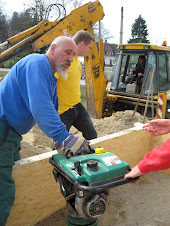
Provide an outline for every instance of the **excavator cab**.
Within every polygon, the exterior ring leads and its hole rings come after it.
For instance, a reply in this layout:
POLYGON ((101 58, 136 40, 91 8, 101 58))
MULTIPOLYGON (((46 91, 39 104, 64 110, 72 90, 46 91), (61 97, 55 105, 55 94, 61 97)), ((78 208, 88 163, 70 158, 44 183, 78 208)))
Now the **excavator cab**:
MULTIPOLYGON (((151 66, 150 74, 152 73, 154 66, 156 70, 153 81, 153 92, 156 96, 159 91, 168 91, 170 88, 170 48, 166 47, 160 47, 152 45, 144 44, 127 44, 123 46, 120 45, 122 49, 119 54, 117 66, 111 86, 110 90, 118 92, 126 92, 131 93, 138 94, 141 89, 141 86, 147 73, 148 67, 151 66), (130 76, 130 72, 134 72, 140 56, 142 56, 145 58, 145 62, 144 73, 143 78, 140 84, 137 84, 136 80, 134 81, 130 81, 132 76, 130 76)), ((143 95, 147 95, 148 93, 150 82, 150 75, 146 82, 144 89, 143 95)))
MULTIPOLYGON (((146 62, 146 60, 145 53, 144 55, 136 54, 132 53, 134 54, 127 54, 121 55, 120 59, 122 63, 120 65, 119 75, 116 81, 114 79, 112 84, 114 88, 114 85, 116 90, 117 87, 117 91, 123 92, 121 91, 129 92, 138 93, 141 88, 143 78, 139 83, 138 80, 139 80, 136 75, 137 72, 136 67, 138 63, 138 60, 142 55, 146 62), (117 84, 115 87, 116 82, 117 84)), ((145 64, 143 68, 143 73, 145 73, 145 64)), ((116 76, 115 77, 116 79, 116 76)))
MULTIPOLYGON (((109 90, 107 96, 104 101, 103 115, 111 115, 115 111, 129 110, 133 110, 141 93, 141 87, 145 87, 142 90, 142 96, 139 105, 138 110, 142 115, 146 104, 147 97, 149 92, 151 75, 155 67, 155 71, 152 85, 154 104, 156 110, 157 107, 158 93, 163 92, 167 92, 167 106, 170 99, 169 90, 170 92, 170 48, 166 46, 158 46, 149 44, 139 43, 133 43, 131 44, 122 44, 118 46, 119 54, 117 64, 114 70, 114 76, 109 90), (144 57, 145 63, 143 70, 143 76, 139 79, 136 75, 136 79, 132 80, 132 77, 135 77, 135 72, 138 62, 140 56, 144 57), (143 86, 149 67, 150 67, 149 75, 144 86, 143 86)), ((149 103, 149 108, 151 105, 149 103)))

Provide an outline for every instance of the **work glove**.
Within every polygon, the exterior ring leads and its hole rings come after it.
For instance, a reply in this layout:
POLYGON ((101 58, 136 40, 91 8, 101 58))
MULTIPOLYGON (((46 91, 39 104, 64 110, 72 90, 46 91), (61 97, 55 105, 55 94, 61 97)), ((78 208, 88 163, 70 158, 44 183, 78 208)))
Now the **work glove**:
POLYGON ((70 135, 63 141, 62 146, 59 142, 55 142, 54 147, 56 150, 57 148, 58 153, 64 153, 66 157, 67 156, 70 155, 74 156, 72 155, 77 155, 81 153, 81 151, 85 150, 87 149, 89 145, 89 141, 88 141, 82 137, 78 137, 74 136, 72 134, 70 135))

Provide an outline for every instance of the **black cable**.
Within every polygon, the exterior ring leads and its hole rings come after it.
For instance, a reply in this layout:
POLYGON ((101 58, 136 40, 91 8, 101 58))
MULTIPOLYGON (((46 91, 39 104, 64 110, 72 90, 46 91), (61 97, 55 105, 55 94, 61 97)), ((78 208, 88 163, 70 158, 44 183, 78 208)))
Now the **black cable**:
POLYGON ((64 6, 60 4, 50 4, 47 8, 45 12, 44 21, 47 21, 49 17, 50 12, 54 6, 55 7, 56 7, 58 11, 58 16, 55 20, 55 21, 59 19, 61 15, 61 10, 60 9, 61 7, 64 11, 64 16, 63 17, 67 16, 66 15, 66 10, 64 6))

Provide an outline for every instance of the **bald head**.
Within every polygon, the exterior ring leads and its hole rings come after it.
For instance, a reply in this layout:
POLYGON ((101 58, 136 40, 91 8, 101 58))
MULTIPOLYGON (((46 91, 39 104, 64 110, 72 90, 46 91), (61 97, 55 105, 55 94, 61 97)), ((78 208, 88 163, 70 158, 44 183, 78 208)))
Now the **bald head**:
POLYGON ((75 53, 76 48, 76 44, 75 43, 71 38, 64 36, 58 36, 58 37, 54 39, 49 48, 46 54, 50 62, 54 73, 57 72, 58 68, 60 68, 61 71, 63 71, 67 70, 73 60, 73 57, 75 53))
POLYGON ((65 36, 60 36, 56 37, 52 42, 51 45, 55 44, 55 45, 59 47, 60 46, 65 45, 65 43, 68 43, 73 40, 69 37, 65 36))

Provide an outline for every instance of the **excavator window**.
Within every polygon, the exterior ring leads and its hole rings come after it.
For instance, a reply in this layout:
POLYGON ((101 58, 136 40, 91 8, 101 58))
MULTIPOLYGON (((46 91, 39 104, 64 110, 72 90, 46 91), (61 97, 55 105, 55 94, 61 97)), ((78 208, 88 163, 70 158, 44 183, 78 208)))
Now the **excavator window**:
POLYGON ((118 84, 118 91, 132 92, 133 93, 138 92, 139 88, 137 89, 136 85, 136 81, 132 79, 135 75, 136 66, 138 62, 139 57, 141 54, 141 53, 139 54, 131 54, 123 55, 122 57, 122 61, 120 70, 120 74, 118 84))
MULTIPOLYGON (((145 68, 145 75, 146 77, 146 73, 148 70, 149 66, 151 66, 150 73, 154 72, 153 71, 154 66, 156 69, 156 53, 153 51, 149 51, 148 54, 147 60, 145 68)), ((155 74, 153 80, 153 92, 154 94, 158 93, 158 80, 157 71, 155 71, 155 74)), ((150 83, 150 76, 148 76, 144 90, 144 94, 147 95, 148 95, 150 83)))
POLYGON ((164 53, 159 53, 158 60, 159 60, 158 69, 159 77, 160 87, 161 87, 167 84, 168 82, 168 78, 167 74, 168 75, 167 71, 166 62, 166 54, 164 53))
POLYGON ((168 70, 168 81, 170 84, 170 53, 168 55, 167 53, 167 58, 168 64, 167 62, 168 70))
POLYGON ((127 67, 126 66, 128 57, 126 54, 124 57, 123 55, 122 62, 122 63, 120 71, 119 83, 122 82, 124 82, 126 74, 127 67))

